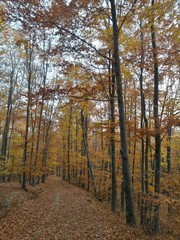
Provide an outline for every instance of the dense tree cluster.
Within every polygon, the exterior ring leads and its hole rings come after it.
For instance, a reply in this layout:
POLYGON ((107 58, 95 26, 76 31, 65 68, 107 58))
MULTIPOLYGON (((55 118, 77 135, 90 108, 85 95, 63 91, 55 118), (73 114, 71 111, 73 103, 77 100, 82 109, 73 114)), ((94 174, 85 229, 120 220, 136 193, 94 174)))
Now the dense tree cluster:
POLYGON ((93 192, 100 201, 111 201, 111 210, 115 212, 120 210, 126 212, 126 222, 134 227, 139 220, 148 233, 160 233, 160 223, 161 205, 167 206, 168 214, 172 213, 172 201, 180 196, 177 189, 180 167, 179 163, 180 152, 178 147, 180 142, 179 128, 180 124, 180 116, 178 44, 178 2, 174 0, 130 1, 98 0, 84 1, 74 0, 68 1, 64 0, 60 1, 20 0, 12 1, 2 0, 0 4, 0 87, 1 91, 0 100, 0 181, 20 180, 24 189, 27 184, 35 185, 45 181, 47 175, 54 171, 65 180, 93 192), (139 213, 135 217, 136 207, 139 213))

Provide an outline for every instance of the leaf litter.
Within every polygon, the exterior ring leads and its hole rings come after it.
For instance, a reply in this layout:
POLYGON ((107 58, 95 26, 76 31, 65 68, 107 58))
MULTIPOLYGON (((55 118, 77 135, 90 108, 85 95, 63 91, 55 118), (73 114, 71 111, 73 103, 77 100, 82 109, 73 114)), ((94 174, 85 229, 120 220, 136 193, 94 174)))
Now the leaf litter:
POLYGON ((124 216, 115 215, 111 213, 109 207, 101 203, 90 194, 84 190, 61 180, 58 177, 52 176, 47 179, 47 184, 40 184, 37 188, 29 187, 26 189, 29 191, 23 191, 16 182, 8 186, 8 183, 0 184, 0 189, 1 193, 0 200, 0 240, 72 240, 123 240, 168 239, 179 239, 177 238, 171 238, 171 236, 159 236, 153 237, 144 234, 140 228, 131 228, 125 224, 124 216))

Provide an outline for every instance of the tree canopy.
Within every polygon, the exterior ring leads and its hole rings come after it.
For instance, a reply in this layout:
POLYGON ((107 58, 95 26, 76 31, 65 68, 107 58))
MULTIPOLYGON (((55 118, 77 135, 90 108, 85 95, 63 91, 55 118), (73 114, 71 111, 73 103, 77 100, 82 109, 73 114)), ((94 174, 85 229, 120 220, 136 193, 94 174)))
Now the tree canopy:
POLYGON ((1 146, 0 165, 0 177, 1 181, 20 179, 23 189, 29 184, 34 186, 40 182, 44 182, 48 174, 54 172, 64 180, 93 192, 97 199, 111 202, 111 211, 116 212, 120 209, 126 212, 126 223, 134 227, 139 220, 148 233, 159 233, 161 229, 160 219, 162 208, 167 205, 168 214, 171 213, 173 199, 179 199, 178 185, 180 165, 180 153, 178 148, 180 141, 180 100, 179 63, 178 54, 179 50, 178 35, 178 4, 176 0, 128 1, 100 0, 82 1, 76 0, 66 1, 24 0, 9 1, 2 0, 0 4, 0 139, 1 146), (135 214, 137 207, 140 214, 135 214))

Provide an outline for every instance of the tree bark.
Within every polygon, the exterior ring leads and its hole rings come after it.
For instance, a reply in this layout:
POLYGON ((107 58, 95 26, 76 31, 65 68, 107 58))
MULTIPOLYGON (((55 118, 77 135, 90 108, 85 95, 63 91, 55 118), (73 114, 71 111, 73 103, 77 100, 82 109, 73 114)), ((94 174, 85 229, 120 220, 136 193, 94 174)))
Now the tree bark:
POLYGON ((89 154, 87 138, 87 116, 85 119, 84 114, 82 109, 81 114, 82 130, 83 141, 85 156, 86 154, 87 160, 88 176, 88 185, 87 190, 90 191, 90 181, 91 179, 92 187, 95 194, 96 192, 94 181, 94 176, 91 165, 89 154))
MULTIPOLYGON (((148 189, 148 161, 149 143, 149 137, 147 132, 146 133, 146 137, 144 141, 144 136, 142 136, 141 143, 141 149, 142 147, 141 154, 141 163, 142 161, 141 168, 141 184, 142 192, 144 192, 144 190, 147 194, 149 190, 148 189), (145 148, 144 146, 145 144, 145 148)), ((146 107, 144 94, 143 85, 143 80, 144 62, 144 38, 142 30, 142 22, 140 22, 141 36, 141 60, 140 75, 139 82, 140 80, 140 85, 141 103, 141 129, 146 129, 147 131, 148 126, 148 121, 146 115, 146 107)))
MULTIPOLYGON (((160 184, 161 164, 161 143, 160 126, 159 113, 158 109, 159 93, 159 74, 157 52, 156 40, 156 36, 154 24, 154 0, 152 0, 151 4, 152 6, 152 13, 151 32, 152 52, 153 52, 154 72, 154 102, 153 106, 154 110, 154 118, 155 138, 155 193, 159 194, 160 192, 160 184)), ((156 234, 160 233, 160 218, 159 214, 160 210, 160 205, 156 204, 154 212, 154 233, 156 234)))
POLYGON ((27 99, 26 116, 26 125, 25 132, 24 149, 22 163, 23 170, 22 173, 22 188, 26 188, 26 164, 27 160, 28 142, 29 129, 30 115, 30 111, 31 97, 31 93, 32 69, 32 65, 31 67, 32 61, 32 56, 33 50, 32 46, 28 49, 26 49, 27 58, 27 62, 28 80, 28 86, 27 99))
MULTIPOLYGON (((3 131, 2 141, 1 152, 1 169, 4 170, 6 162, 7 156, 8 141, 8 137, 10 125, 11 118, 12 112, 12 99, 14 88, 14 69, 12 69, 10 77, 10 83, 8 97, 7 111, 6 116, 5 125, 3 131)), ((2 179, 4 178, 2 174, 2 179)))
POLYGON ((68 172, 68 182, 71 183, 70 170, 70 157, 71 141, 71 132, 72 116, 72 104, 70 103, 71 104, 70 107, 69 119, 68 130, 68 143, 67 156, 68 172))
POLYGON ((126 208, 126 221, 128 225, 135 226, 136 224, 135 214, 134 207, 134 199, 133 195, 132 182, 130 174, 129 159, 128 155, 127 138, 125 121, 124 106, 123 98, 122 81, 121 71, 120 66, 119 47, 118 43, 119 37, 119 33, 118 29, 116 12, 115 1, 113 0, 109 0, 111 4, 111 13, 113 25, 113 34, 114 56, 114 60, 115 72, 117 88, 118 103, 119 115, 120 128, 121 146, 122 166, 124 185, 125 194, 126 208))
POLYGON ((116 165, 115 146, 115 105, 114 101, 115 93, 115 76, 114 65, 112 62, 112 71, 111 75, 109 70, 109 84, 110 102, 110 146, 111 152, 110 150, 111 156, 111 196, 111 211, 115 213, 116 212, 117 204, 117 196, 116 171, 116 165))

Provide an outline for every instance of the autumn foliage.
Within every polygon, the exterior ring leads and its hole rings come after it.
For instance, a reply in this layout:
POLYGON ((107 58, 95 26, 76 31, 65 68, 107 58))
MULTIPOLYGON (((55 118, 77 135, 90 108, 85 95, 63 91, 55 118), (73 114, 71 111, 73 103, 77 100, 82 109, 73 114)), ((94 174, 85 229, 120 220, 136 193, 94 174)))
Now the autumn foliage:
POLYGON ((167 225, 168 218, 172 219, 172 229, 178 219, 176 212, 179 208, 180 154, 179 146, 180 142, 179 82, 178 35, 178 5, 176 0, 154 1, 116 1, 115 8, 116 20, 113 16, 113 0, 105 1, 20 1, 0 1, 0 85, 1 90, 0 101, 0 178, 1 182, 8 181, 20 181, 24 189, 29 185, 36 185, 41 182, 45 183, 46 177, 52 173, 71 183, 92 192, 99 201, 111 202, 111 208, 113 212, 126 212, 126 219, 128 224, 135 225, 135 218, 133 223, 128 221, 128 202, 128 197, 133 201, 137 224, 141 224, 144 230, 150 234, 158 233, 169 230, 162 228, 167 225), (127 146, 127 158, 124 149, 122 134, 123 129, 126 129, 125 134, 127 146), (116 36, 113 19, 117 21, 116 36), (122 126, 122 113, 124 117, 124 126, 122 126), (115 45, 115 37, 117 37, 117 45, 115 45), (156 229, 156 222, 160 228, 156 229), (126 166, 130 172, 125 171, 126 166), (127 179, 127 172, 129 179, 129 185, 127 179), (121 86, 122 92, 118 92, 121 86))

